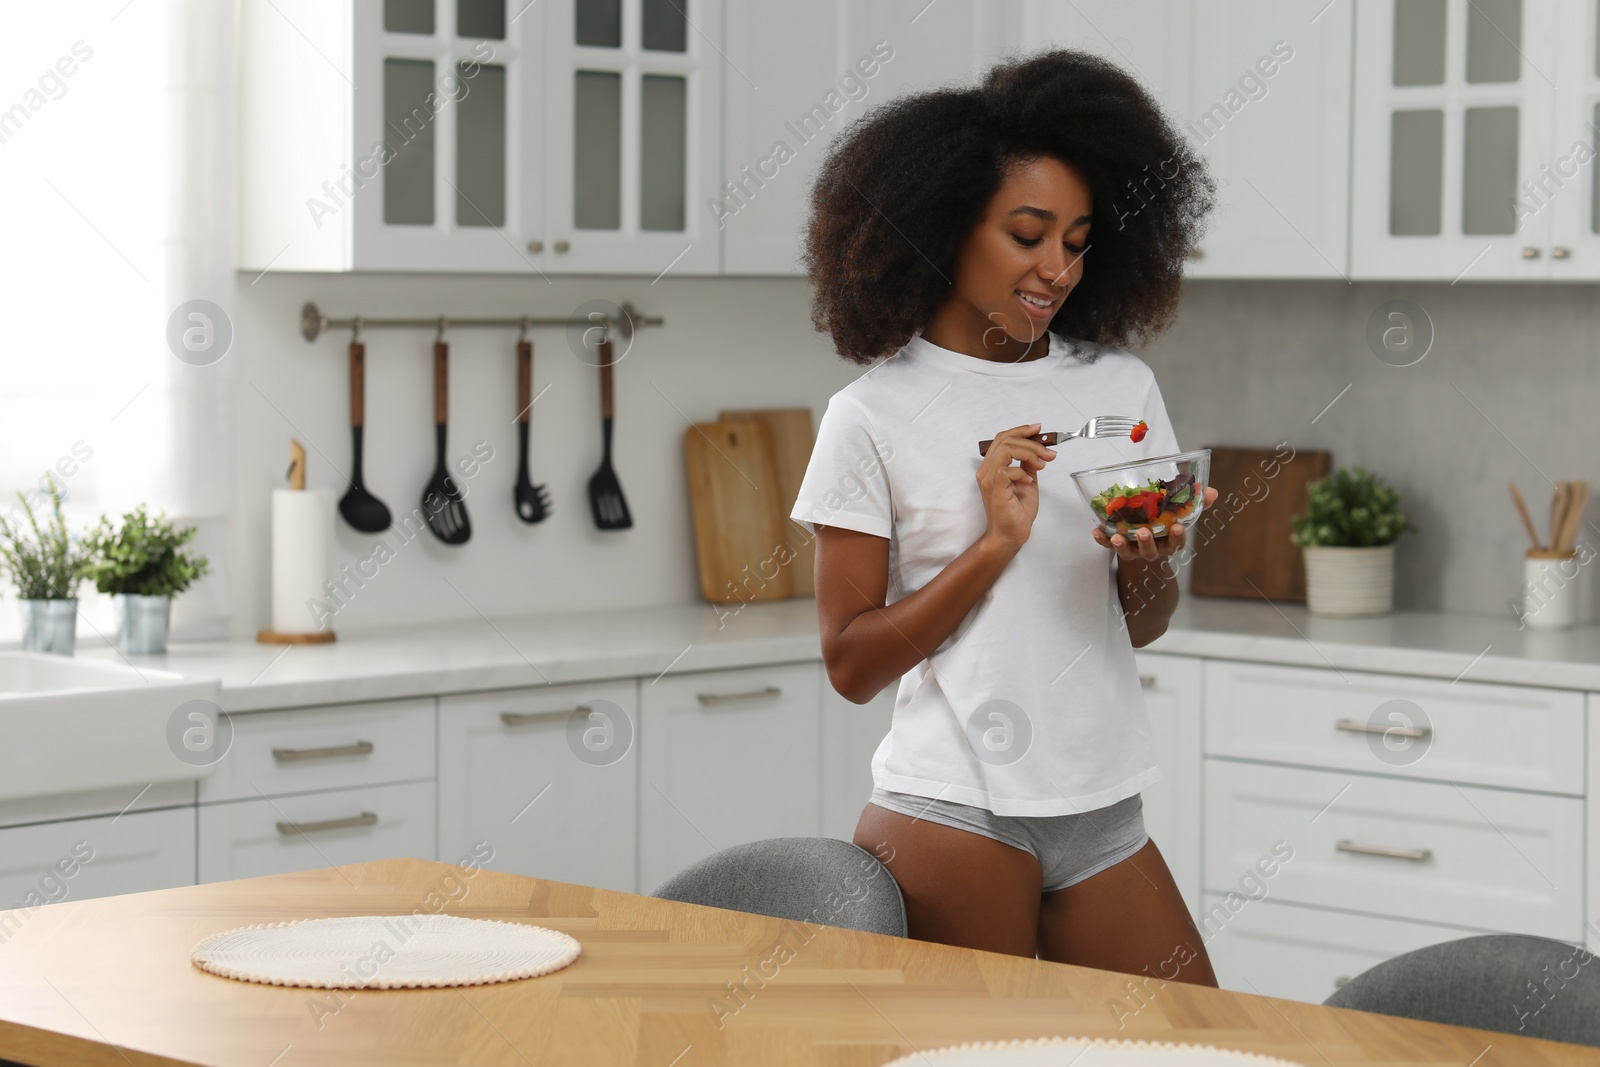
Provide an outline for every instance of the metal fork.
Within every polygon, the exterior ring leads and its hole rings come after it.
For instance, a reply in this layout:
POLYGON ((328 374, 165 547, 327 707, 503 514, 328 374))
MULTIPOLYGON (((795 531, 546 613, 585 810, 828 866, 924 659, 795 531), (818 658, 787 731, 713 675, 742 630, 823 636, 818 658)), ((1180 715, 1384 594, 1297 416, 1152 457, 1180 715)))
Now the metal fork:
MULTIPOLYGON (((1028 439, 1037 441, 1049 447, 1068 440, 1079 438, 1104 438, 1129 437, 1140 420, 1132 417, 1104 415, 1091 418, 1079 431, 1058 432, 1052 431, 1032 435, 1028 439)), ((979 441, 978 449, 980 456, 985 456, 994 439, 979 441)))

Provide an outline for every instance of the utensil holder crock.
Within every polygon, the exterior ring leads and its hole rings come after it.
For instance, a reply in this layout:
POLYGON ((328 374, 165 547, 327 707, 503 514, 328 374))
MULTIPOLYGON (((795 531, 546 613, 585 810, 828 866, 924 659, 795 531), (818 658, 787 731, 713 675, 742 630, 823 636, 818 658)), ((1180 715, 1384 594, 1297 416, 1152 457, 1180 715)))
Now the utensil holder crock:
POLYGON ((1543 629, 1561 629, 1573 626, 1577 619, 1579 563, 1576 551, 1563 553, 1544 550, 1528 549, 1524 564, 1524 578, 1521 621, 1526 626, 1543 629))

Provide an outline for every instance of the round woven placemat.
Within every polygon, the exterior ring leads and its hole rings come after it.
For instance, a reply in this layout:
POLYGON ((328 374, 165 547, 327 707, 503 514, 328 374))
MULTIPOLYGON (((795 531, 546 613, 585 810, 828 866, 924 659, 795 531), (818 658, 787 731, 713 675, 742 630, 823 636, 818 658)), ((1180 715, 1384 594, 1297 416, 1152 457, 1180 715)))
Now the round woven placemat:
POLYGON ((1304 1067, 1300 1064, 1267 1056, 1200 1045, 1140 1041, 1053 1037, 1021 1040, 981 1042, 917 1052, 895 1060, 884 1067, 1061 1067, 1092 1049, 1094 1054, 1083 1057, 1083 1067, 1182 1067, 1304 1067))
POLYGON ((450 914, 318 918, 247 926, 210 935, 191 949, 191 962, 207 972, 238 980, 272 985, 358 989, 436 987, 487 984, 543 975, 567 966, 580 955, 581 944, 566 933, 520 923, 452 916, 450 914))

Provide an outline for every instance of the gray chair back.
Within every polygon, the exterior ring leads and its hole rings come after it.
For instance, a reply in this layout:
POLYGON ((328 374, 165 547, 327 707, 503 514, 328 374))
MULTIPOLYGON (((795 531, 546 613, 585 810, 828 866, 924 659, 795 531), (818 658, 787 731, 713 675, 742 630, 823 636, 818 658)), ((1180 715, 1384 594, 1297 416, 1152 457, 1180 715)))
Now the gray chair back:
POLYGON ((654 893, 654 897, 874 933, 906 937, 906 915, 902 895, 891 873, 874 855, 851 843, 831 838, 776 838, 733 846, 694 864, 668 879, 654 893))
POLYGON ((1600 958, 1572 944, 1527 935, 1483 935, 1452 941, 1403 954, 1367 970, 1325 1000, 1326 1005, 1577 1044, 1600 1047, 1600 958))

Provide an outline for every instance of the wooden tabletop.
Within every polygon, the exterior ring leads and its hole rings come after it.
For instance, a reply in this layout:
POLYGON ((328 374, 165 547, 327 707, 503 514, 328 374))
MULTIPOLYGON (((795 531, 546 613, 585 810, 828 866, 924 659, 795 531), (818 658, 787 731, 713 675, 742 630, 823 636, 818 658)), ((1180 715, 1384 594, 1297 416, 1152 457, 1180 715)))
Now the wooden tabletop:
POLYGON ((0 1057, 39 1067, 70 1064, 121 1067, 179 1063, 242 1067, 294 1067, 323 1064, 692 1067, 816 1065, 875 1067, 908 1053, 962 1042, 1058 1035, 1192 1042, 1274 1055, 1312 1067, 1364 1064, 1532 1067, 1600 1062, 1600 1052, 1560 1044, 1259 997, 739 913, 423 860, 395 860, 0 912, 0 1057), (405 915, 414 911, 524 921, 567 932, 582 942, 582 956, 564 971, 515 982, 452 989, 343 991, 272 987, 202 973, 188 960, 191 947, 209 934, 248 924, 338 915, 405 915))

